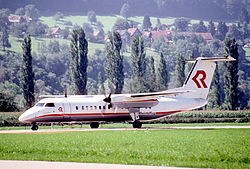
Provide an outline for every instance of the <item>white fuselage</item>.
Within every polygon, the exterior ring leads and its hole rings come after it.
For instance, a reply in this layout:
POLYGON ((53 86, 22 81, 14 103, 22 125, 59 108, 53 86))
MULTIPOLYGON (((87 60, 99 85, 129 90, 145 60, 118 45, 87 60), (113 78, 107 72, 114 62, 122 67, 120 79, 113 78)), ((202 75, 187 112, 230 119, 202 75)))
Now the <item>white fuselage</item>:
MULTIPOLYGON (((57 122, 80 121, 131 121, 132 119, 129 113, 129 110, 125 108, 119 108, 114 106, 110 107, 103 101, 104 95, 87 95, 85 96, 71 96, 67 98, 48 98, 40 100, 35 106, 27 110, 25 113, 20 116, 19 120, 23 122, 57 122)), ((184 98, 176 96, 172 97, 162 97, 158 98, 158 104, 152 107, 144 108, 140 108, 139 115, 141 121, 146 120, 150 120, 160 118, 171 114, 190 110, 201 107, 205 105, 207 101, 204 99, 196 99, 184 98)), ((153 99, 142 98, 141 101, 146 102, 150 101, 153 99)))

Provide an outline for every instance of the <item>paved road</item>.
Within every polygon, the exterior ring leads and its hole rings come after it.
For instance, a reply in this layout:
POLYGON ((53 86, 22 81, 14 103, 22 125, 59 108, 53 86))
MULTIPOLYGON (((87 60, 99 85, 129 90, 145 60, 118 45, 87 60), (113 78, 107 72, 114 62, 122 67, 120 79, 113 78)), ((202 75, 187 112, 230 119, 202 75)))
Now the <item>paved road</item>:
POLYGON ((85 163, 65 162, 56 162, 36 161, 16 161, 4 160, 0 160, 0 165, 2 169, 189 169, 191 168, 171 167, 149 166, 135 165, 129 165, 111 164, 105 164, 85 163))
POLYGON ((198 130, 215 129, 242 129, 242 128, 246 129, 250 129, 250 126, 197 126, 191 127, 193 126, 189 126, 185 127, 153 127, 137 129, 131 128, 100 128, 96 129, 86 128, 66 129, 40 129, 36 131, 33 131, 29 129, 25 130, 4 130, 0 131, 0 134, 13 134, 32 133, 50 133, 63 132, 82 131, 109 131, 128 130, 163 130, 180 129, 184 129, 188 130, 189 129, 194 130, 194 129, 198 130))

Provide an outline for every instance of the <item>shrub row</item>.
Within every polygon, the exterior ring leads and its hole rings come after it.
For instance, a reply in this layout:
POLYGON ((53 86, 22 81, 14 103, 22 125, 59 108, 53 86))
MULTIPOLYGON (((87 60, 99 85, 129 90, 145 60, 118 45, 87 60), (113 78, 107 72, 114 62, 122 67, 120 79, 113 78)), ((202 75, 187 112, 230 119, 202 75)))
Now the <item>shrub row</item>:
MULTIPOLYGON (((175 114, 159 120, 150 122, 151 123, 207 123, 228 122, 238 122, 236 123, 250 122, 250 110, 248 111, 194 111, 186 112, 175 114)), ((19 122, 18 119, 21 113, 11 113, 7 112, 5 113, 0 113, 0 126, 17 126, 26 125, 19 122)))

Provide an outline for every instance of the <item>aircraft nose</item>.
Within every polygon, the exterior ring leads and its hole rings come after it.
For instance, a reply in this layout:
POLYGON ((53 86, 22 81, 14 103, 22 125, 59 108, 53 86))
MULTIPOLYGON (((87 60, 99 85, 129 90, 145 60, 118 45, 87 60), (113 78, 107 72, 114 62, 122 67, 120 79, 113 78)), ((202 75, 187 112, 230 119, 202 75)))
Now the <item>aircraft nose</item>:
POLYGON ((26 122, 27 118, 28 119, 26 114, 25 113, 21 115, 18 120, 21 122, 26 122))
POLYGON ((21 122, 25 122, 23 123, 27 122, 30 122, 31 119, 34 118, 34 111, 31 109, 33 108, 29 109, 22 114, 19 118, 20 123, 21 122))

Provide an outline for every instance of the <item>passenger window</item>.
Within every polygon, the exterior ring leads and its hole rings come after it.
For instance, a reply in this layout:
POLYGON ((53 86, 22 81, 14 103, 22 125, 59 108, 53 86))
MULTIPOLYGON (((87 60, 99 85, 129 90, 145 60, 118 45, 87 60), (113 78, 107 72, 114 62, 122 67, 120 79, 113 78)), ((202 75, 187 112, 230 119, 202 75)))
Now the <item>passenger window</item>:
POLYGON ((55 104, 53 103, 48 103, 44 106, 47 107, 55 107, 55 104))
POLYGON ((88 110, 88 106, 86 106, 86 110, 88 110))
POLYGON ((101 106, 99 106, 99 109, 101 109, 101 106))
POLYGON ((38 103, 37 102, 36 107, 44 107, 42 106, 46 103, 38 103))
POLYGON ((94 106, 95 109, 97 109, 97 106, 94 106))
POLYGON ((82 106, 82 110, 84 110, 84 106, 82 106))
POLYGON ((93 106, 90 106, 90 110, 94 109, 93 108, 93 106))
POLYGON ((78 106, 76 106, 76 110, 78 110, 78 106))
POLYGON ((103 109, 105 109, 105 106, 103 106, 103 109))

